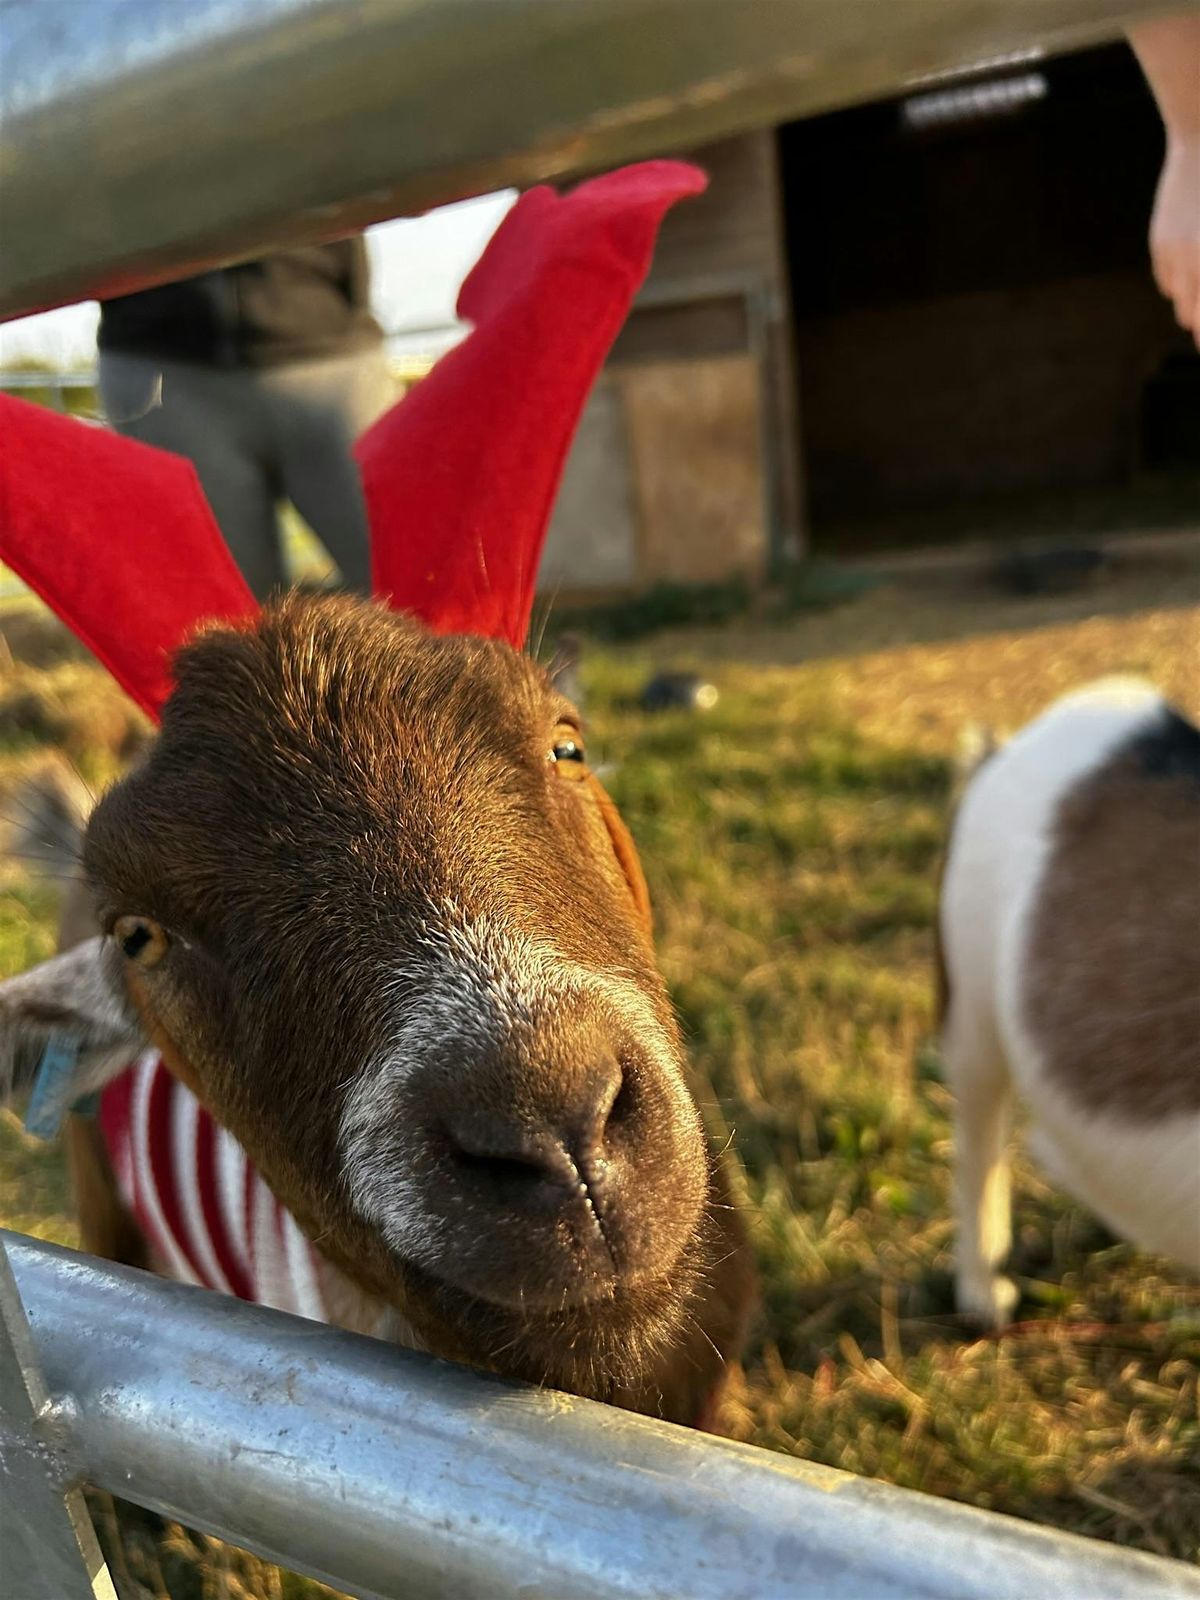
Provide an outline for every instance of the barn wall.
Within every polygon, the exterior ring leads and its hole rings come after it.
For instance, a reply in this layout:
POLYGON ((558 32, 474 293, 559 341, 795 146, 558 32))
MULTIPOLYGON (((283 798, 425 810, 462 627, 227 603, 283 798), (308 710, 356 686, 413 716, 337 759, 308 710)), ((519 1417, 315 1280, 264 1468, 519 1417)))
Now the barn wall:
POLYGON ((662 226, 648 287, 710 276, 755 273, 774 279, 782 274, 782 238, 774 135, 769 132, 755 132, 724 140, 687 153, 686 158, 697 162, 710 176, 706 193, 669 211, 662 226))
POLYGON ((639 571, 660 581, 709 582, 761 571, 764 555, 764 514, 760 447, 759 373, 752 356, 735 354, 701 361, 677 360, 627 365, 616 373, 628 421, 639 528, 639 571))
POLYGON ((568 462, 540 576, 541 589, 644 588, 661 581, 706 582, 765 571, 773 543, 793 534, 798 523, 797 448, 776 143, 773 132, 755 132, 687 153, 709 172, 707 193, 674 209, 665 219, 651 274, 615 348, 568 462))
MULTIPOLYGON (((1151 97, 1128 47, 1116 45, 1035 63, 1044 95, 1008 114, 968 117, 919 129, 906 122, 898 101, 855 108, 785 127, 780 137, 799 368, 803 386, 805 467, 815 541, 843 551, 846 537, 882 538, 895 511, 929 510, 968 520, 986 506, 1001 514, 1006 498, 1061 489, 1119 491, 1150 458, 1144 451, 1148 397, 1153 391, 1163 412, 1186 387, 1189 362, 1200 407, 1200 362, 1151 281, 1145 236, 1162 154, 1162 128, 1151 97), (1173 386, 1154 381, 1172 359, 1173 386)), ((1181 431, 1168 415, 1157 420, 1160 435, 1181 431)))
POLYGON ((568 592, 633 587, 638 578, 637 520, 628 448, 624 396, 610 374, 602 374, 583 414, 563 475, 539 573, 539 588, 544 592, 568 592))
POLYGON ((889 307, 873 307, 803 323, 798 341, 805 388, 809 481, 814 517, 818 523, 1005 492, 1119 483, 1138 467, 1142 391, 1175 340, 1170 312, 1139 271, 1063 280, 1014 291, 994 289, 889 307))

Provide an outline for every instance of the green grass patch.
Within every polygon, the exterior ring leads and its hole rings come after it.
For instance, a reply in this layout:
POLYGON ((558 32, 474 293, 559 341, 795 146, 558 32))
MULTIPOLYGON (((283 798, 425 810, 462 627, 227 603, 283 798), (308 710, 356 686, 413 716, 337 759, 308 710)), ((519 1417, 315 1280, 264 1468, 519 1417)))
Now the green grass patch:
MULTIPOLYGON (((1200 1292, 1179 1273, 1116 1242, 1020 1159, 1016 1171, 1014 1270, 1023 1290, 1020 1324, 1002 1339, 980 1339, 954 1315, 950 1283, 949 1102, 933 1049, 932 936, 936 873, 951 799, 956 717, 924 723, 913 685, 924 681, 932 705, 942 686, 977 681, 995 696, 1012 682, 1012 721, 1063 688, 1063 662, 1113 649, 1089 621, 1043 636, 1014 609, 998 616, 991 639, 911 651, 903 671, 863 655, 758 669, 737 662, 733 630, 722 666, 683 633, 671 636, 672 664, 714 671, 722 698, 709 714, 640 712, 633 697, 657 662, 642 644, 604 645, 585 658, 590 747, 641 846, 655 902, 661 960, 696 1064, 714 1086, 743 1164, 762 1281, 762 1309, 728 1423, 743 1440, 953 1498, 1192 1560, 1200 1554, 1200 1292)), ((77 761, 100 781, 114 769, 113 729, 98 671, 52 652, 0 675, 0 785, 44 750, 74 740, 77 761), (25 719, 5 732, 5 694, 25 719)), ((10 1224, 64 1239, 73 1234, 58 1152, 29 1142, 11 1120, 0 1122, 0 1214, 10 1224)), ((54 890, 13 870, 0 900, 0 969, 17 971, 51 948, 54 890)), ((1119 646, 1186 674, 1195 630, 1166 609, 1144 611, 1120 633, 1119 646)), ((252 1593, 301 1595, 259 1575, 252 1593)), ((659 597, 657 616, 679 618, 675 599, 659 597)), ((747 656, 763 647, 758 629, 744 633, 747 656)))

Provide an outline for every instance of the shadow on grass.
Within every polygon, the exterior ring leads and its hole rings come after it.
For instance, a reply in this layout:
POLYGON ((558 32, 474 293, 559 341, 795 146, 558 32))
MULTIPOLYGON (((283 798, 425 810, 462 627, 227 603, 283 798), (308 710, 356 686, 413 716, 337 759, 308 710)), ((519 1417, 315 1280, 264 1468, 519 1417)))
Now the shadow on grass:
MULTIPOLYGON (((781 614, 768 596, 729 623, 665 629, 651 638, 657 659, 713 669, 721 662, 765 667, 838 660, 925 645, 951 645, 984 638, 1056 628, 1090 620, 1131 618, 1148 611, 1176 611, 1200 605, 1200 541, 1177 551, 1114 556, 1076 593, 1024 596, 1010 593, 986 569, 917 570, 895 575, 829 605, 781 614)), ((548 632, 552 635, 557 624, 552 616, 548 632)))

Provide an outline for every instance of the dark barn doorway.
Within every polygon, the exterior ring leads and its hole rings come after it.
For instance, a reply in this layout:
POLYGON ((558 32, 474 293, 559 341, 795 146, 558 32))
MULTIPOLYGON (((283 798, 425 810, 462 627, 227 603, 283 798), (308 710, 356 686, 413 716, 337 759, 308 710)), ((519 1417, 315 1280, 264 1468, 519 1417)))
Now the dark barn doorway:
POLYGON ((1060 58, 1023 61, 972 78, 921 85, 905 100, 870 105, 784 126, 779 137, 813 545, 838 553, 973 535, 1060 532, 1187 519, 1200 513, 1200 359, 1152 285, 1145 237, 1162 151, 1162 125, 1130 50, 1116 45, 1060 58))

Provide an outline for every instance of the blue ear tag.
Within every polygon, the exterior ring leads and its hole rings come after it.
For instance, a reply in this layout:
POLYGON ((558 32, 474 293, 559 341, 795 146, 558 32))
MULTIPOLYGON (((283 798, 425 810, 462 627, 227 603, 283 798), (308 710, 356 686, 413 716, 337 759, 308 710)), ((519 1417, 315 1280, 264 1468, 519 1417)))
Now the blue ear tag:
POLYGON ((54 1139, 72 1099, 72 1091, 80 1050, 79 1040, 73 1035, 52 1034, 46 1044, 38 1066, 24 1123, 25 1132, 44 1140, 54 1139))

